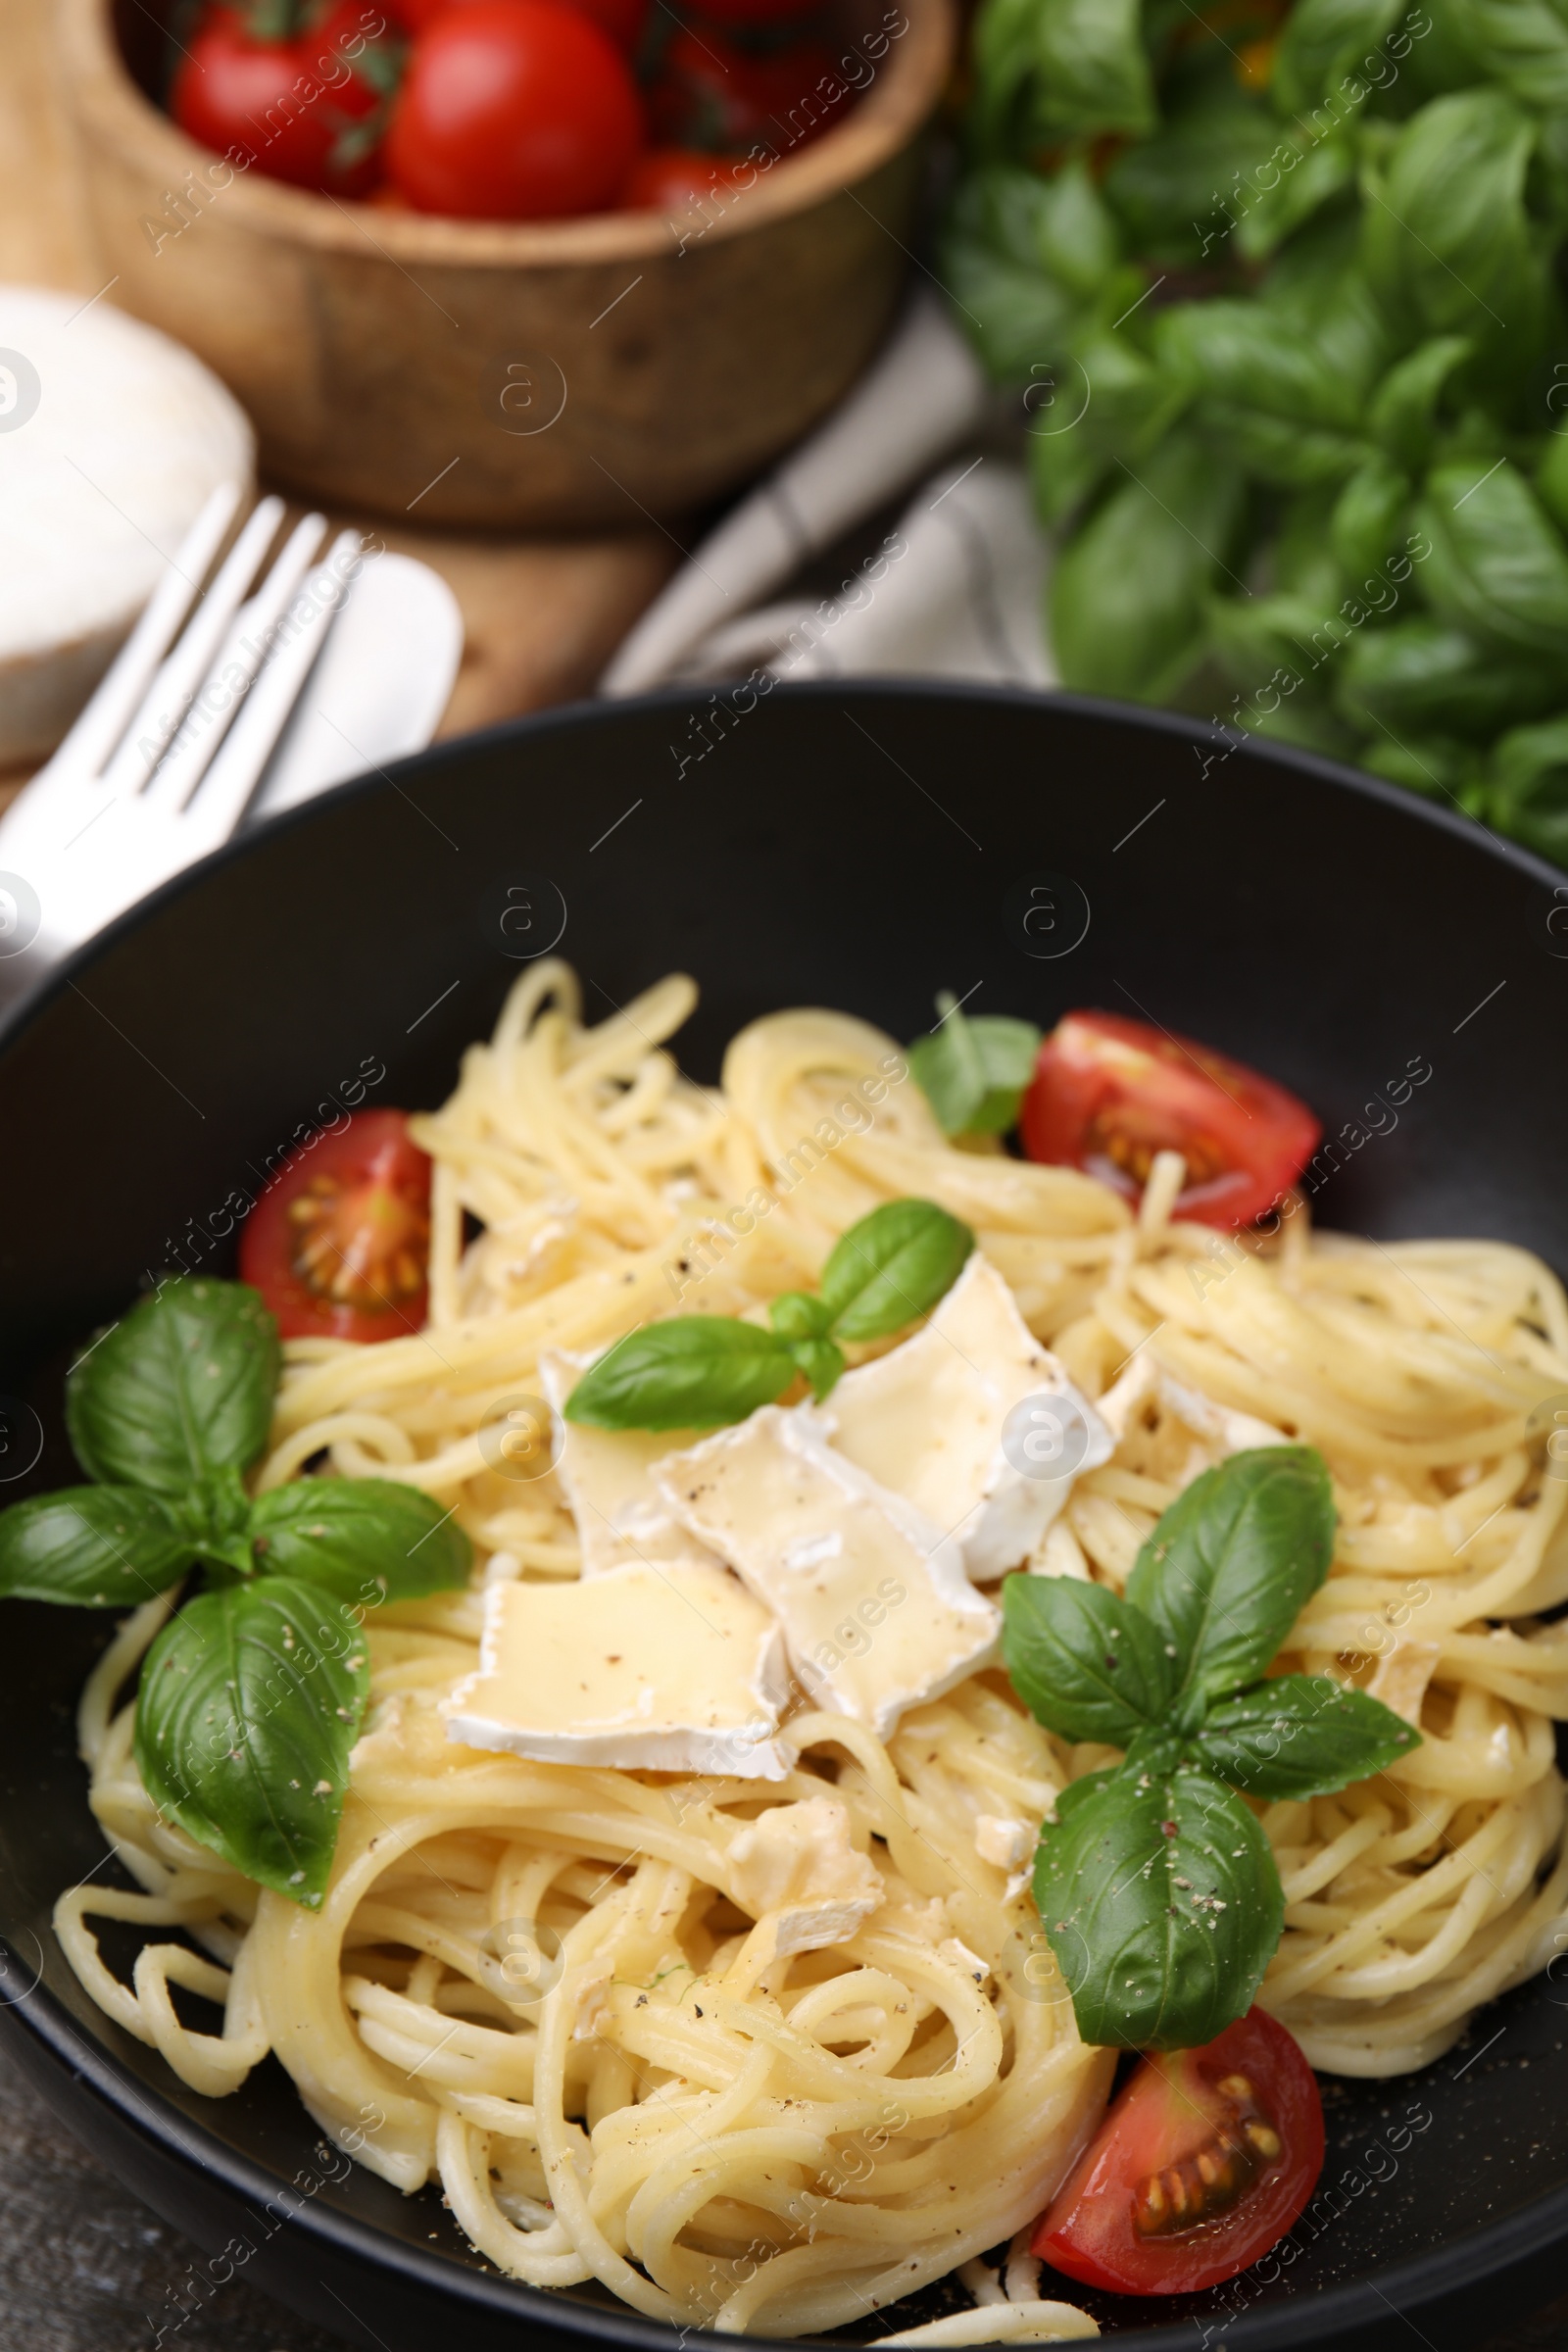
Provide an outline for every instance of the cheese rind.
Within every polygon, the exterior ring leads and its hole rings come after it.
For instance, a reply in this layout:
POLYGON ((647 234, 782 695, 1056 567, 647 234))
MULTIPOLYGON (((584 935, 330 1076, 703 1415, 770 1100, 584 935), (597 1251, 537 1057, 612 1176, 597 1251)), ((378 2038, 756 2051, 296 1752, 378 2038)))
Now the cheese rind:
POLYGON ((885 1739, 906 1709, 939 1695, 996 1657, 1000 1613, 970 1585, 959 1549, 904 1497, 884 1490, 827 1443, 814 1417, 766 1405, 742 1423, 654 1466, 653 1481, 689 1530, 735 1568, 762 1603, 777 1615, 795 1671, 815 1705, 868 1724, 885 1739))
POLYGON ((881 1485, 906 1497, 959 1543, 969 1574, 978 1581, 994 1580, 1023 1562, 1034 1550, 1071 1492, 1073 1477, 1109 1459, 1113 1439, 1093 1407, 1074 1388, 1060 1362, 1028 1331, 1005 1280, 978 1250, 922 1329, 888 1354, 843 1376, 825 1412, 835 1446, 881 1485), (1011 1411, 1041 1394, 1060 1399, 1075 1434, 1081 1422, 1082 1442, 1059 1475, 1034 1474, 1008 1458, 1003 1436, 1011 1411))
POLYGON ((983 1861, 1011 1873, 1018 1871, 1032 1856, 1041 1837, 1038 1825, 1014 1817, 981 1814, 975 1824, 975 1850, 983 1861))
POLYGON ((448 1738, 472 1747, 506 1750, 540 1761, 779 1780, 792 1768, 793 1756, 774 1737, 787 1687, 779 1628, 738 1581, 716 1565, 688 1561, 657 1567, 640 1563, 570 1584, 502 1582, 487 1591, 479 1669, 457 1688, 445 1705, 448 1738))
POLYGON ((154 589, 212 490, 225 481, 249 485, 255 439, 243 411, 214 373, 173 340, 104 302, 31 286, 0 285, 0 497, 5 562, 0 566, 0 767, 43 755, 63 735, 154 589))
POLYGON ((885 1902, 886 1886, 874 1862, 852 1846, 850 1812, 841 1800, 825 1795, 771 1807, 733 1836, 726 1854, 727 1888, 733 1899, 756 1919, 776 1914, 775 1956, 823 1948, 848 1940, 885 1902))
POLYGON ((564 1404, 594 1356, 548 1350, 540 1359, 540 1375, 563 1441, 556 1470, 576 1523, 585 1579, 637 1562, 712 1558, 673 1517, 649 1476, 651 1464, 680 1446, 679 1434, 605 1430, 564 1420, 564 1404))
POLYGON ((1238 1451, 1291 1443, 1277 1427, 1239 1409, 1220 1404, 1171 1376, 1152 1356, 1140 1352, 1098 1404, 1098 1411, 1118 1445, 1124 1439, 1140 1408, 1152 1399, 1162 1413, 1172 1416, 1200 1440, 1216 1462, 1238 1451))

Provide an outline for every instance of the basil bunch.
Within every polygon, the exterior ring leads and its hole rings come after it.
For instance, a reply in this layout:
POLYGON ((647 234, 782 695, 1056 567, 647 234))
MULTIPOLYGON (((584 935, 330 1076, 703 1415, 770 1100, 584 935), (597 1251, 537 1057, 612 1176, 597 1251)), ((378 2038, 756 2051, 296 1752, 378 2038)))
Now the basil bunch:
POLYGON ((789 1292, 771 1301, 769 1329, 729 1317, 686 1316, 648 1324, 611 1348, 578 1382, 564 1410, 566 1420, 611 1430, 687 1430, 736 1423, 779 1396, 802 1373, 820 1403, 846 1369, 840 1340, 868 1341, 900 1329, 933 1307, 952 1285, 975 1245, 969 1228, 933 1202, 911 1198, 889 1202, 847 1229, 825 1262, 818 1293, 789 1292))
POLYGON ((0 1595, 97 1607, 130 1607, 167 1591, 200 1566, 210 1587, 165 1625, 142 1665, 135 1738, 136 1761, 151 1798, 186 1831, 249 1876, 309 1906, 321 1900, 336 1840, 352 1749, 369 1690, 362 1621, 366 1608, 466 1583, 471 1558, 467 1538, 422 1491, 389 1481, 306 1478, 250 1498, 243 1480, 266 1448, 281 1359, 275 1322, 255 1291, 237 1283, 182 1278, 143 1299, 96 1341, 67 1378, 66 1419, 76 1460, 94 1483, 25 1500, 0 1513, 0 1595))
POLYGON ((1239 1453, 1195 1481, 1165 1513, 1143 1547, 1123 1597, 1094 1583, 1014 1575, 1004 1584, 1004 1658, 1016 1690, 1040 1721, 1066 1740, 1123 1746, 1124 1761, 1069 1785, 1045 1827, 1034 1873, 1035 1900, 1086 2042, 1140 2050, 1201 2047, 1249 2009, 1282 1931, 1285 1897, 1262 1826, 1236 1790, 1274 1800, 1334 1791, 1383 1769, 1419 1743, 1419 1734, 1378 1700, 1320 1676, 1261 1677, 1330 1566, 1336 1519, 1327 1472, 1313 1448, 1285 1446, 1239 1453))
POLYGON ((1241 0, 1219 34, 1177 0, 985 0, 976 23, 968 168, 947 223, 943 273, 993 375, 1028 389, 1029 456, 1041 518, 1063 533, 1048 604, 1055 663, 1067 687, 1182 707, 1338 758, 1460 807, 1568 863, 1568 335, 1560 271, 1568 220, 1568 13, 1525 0, 1297 0, 1282 23, 1268 0, 1241 0))
POLYGON ((1032 1080, 1043 1033, 1029 1021, 1003 1015, 966 1016, 951 992, 944 991, 935 999, 940 1019, 931 1032, 907 1046, 906 1058, 946 1135, 1004 1135, 1016 1124, 1022 1096, 1032 1080))

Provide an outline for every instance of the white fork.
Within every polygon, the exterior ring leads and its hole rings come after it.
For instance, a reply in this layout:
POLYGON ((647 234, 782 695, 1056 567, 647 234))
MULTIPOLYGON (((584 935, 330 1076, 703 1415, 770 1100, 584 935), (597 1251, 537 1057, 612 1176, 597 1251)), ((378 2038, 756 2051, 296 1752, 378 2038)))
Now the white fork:
POLYGON ((258 587, 252 587, 284 514, 282 500, 265 498, 250 515, 204 594, 202 586, 238 508, 240 489, 226 484, 214 491, 112 666, 58 750, 0 819, 0 1005, 26 992, 55 960, 179 869, 229 838, 303 688, 364 554, 358 533, 343 531, 312 571, 327 525, 318 514, 297 524, 258 587))

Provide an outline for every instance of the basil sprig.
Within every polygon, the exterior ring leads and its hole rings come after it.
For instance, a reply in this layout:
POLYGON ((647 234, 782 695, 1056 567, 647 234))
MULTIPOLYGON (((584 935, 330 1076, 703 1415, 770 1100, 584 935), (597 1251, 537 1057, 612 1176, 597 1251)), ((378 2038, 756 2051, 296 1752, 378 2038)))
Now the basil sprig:
POLYGON ((164 1286, 103 1334, 67 1377, 66 1419, 74 1453, 93 1483, 31 1498, 0 1512, 0 1595, 102 1608, 136 1606, 202 1568, 210 1586, 165 1625, 143 1662, 134 1749, 147 1791, 182 1828, 253 1879, 310 1906, 321 1900, 335 1848, 352 1749, 368 1694, 368 1668, 360 1622, 367 1608, 465 1583, 471 1558, 467 1537, 427 1494, 393 1481, 305 1478, 251 1499, 244 1481, 266 1447, 281 1360, 275 1322, 252 1288, 189 1277, 164 1286))
POLYGON ((907 1046, 906 1058, 946 1135, 1002 1135, 1016 1124, 1022 1096, 1032 1081, 1043 1033, 1031 1022, 1004 1015, 965 1015, 951 992, 944 991, 935 999, 940 1019, 930 1033, 907 1046))
POLYGON ((1086 2042, 1143 2050, 1201 2047, 1249 2009, 1282 1931, 1285 1898, 1269 1842, 1239 1790, 1269 1800, 1332 1792, 1387 1767, 1419 1743, 1420 1735, 1381 1702, 1324 1677, 1261 1678, 1330 1566, 1336 1519, 1322 1457, 1307 1446, 1279 1446, 1239 1453, 1196 1480, 1164 1514, 1142 1549, 1124 1595, 1082 1581, 1014 1576, 1004 1584, 1004 1657, 1016 1690, 1038 1719, 1063 1739, 1124 1747, 1123 1763, 1071 1784, 1044 1828, 1035 1867, 1034 1896, 1086 2042))
POLYGON ((566 1420, 606 1429, 683 1430, 733 1424, 781 1395, 800 1374, 808 1379, 818 1403, 829 1394, 846 1367, 840 1341, 864 1342, 897 1331, 933 1307, 952 1285, 975 1245, 970 1228, 931 1201, 906 1198, 880 1206, 845 1232, 826 1260, 817 1294, 789 1292, 771 1301, 769 1329, 719 1315, 676 1317, 645 1326, 611 1348, 578 1382, 564 1410, 566 1420))

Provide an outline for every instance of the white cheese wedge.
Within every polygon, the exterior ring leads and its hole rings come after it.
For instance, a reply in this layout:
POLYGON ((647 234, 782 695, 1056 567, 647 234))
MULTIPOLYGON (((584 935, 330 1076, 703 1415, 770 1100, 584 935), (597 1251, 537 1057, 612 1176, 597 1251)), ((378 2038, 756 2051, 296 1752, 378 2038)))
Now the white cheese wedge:
POLYGON ((593 1356, 549 1350, 540 1359, 540 1374, 561 1434, 562 1447, 556 1468, 577 1526, 584 1578, 635 1563, 711 1557, 676 1520, 648 1475, 651 1464, 682 1446, 680 1433, 612 1432, 565 1421, 563 1408, 593 1356))
POLYGON ((1011 1873, 1018 1871, 1032 1856, 1040 1838, 1039 1825, 1012 1817, 981 1814, 975 1824, 975 1850, 983 1861, 1011 1873))
POLYGON ((969 1583, 960 1550, 905 1498, 882 1488, 827 1442, 812 1418, 767 1405, 742 1423, 654 1466, 653 1480, 691 1532, 733 1566, 781 1624, 792 1664, 814 1704, 872 1726, 885 1739, 906 1710, 942 1693, 996 1656, 1000 1614, 969 1583))
POLYGON ((727 1850, 728 1890, 739 1906, 757 1919, 777 1914, 776 1955, 825 1948, 846 1941, 883 1904, 886 1888, 875 1863, 852 1846, 850 1814, 843 1802, 827 1795, 770 1808, 736 1834, 727 1850))
MULTIPOLYGON (((1141 1408, 1152 1402, 1194 1434, 1214 1462, 1238 1451, 1292 1443, 1276 1427, 1254 1416, 1217 1403, 1172 1377, 1150 1355, 1140 1352, 1097 1405, 1098 1413, 1119 1445, 1141 1408)), ((1206 1464, 1198 1459, 1191 1474, 1196 1476, 1206 1464)))
POLYGON ((778 1780, 792 1767, 793 1754, 772 1737, 788 1689, 778 1629, 766 1610, 722 1567, 690 1561, 659 1567, 639 1564, 569 1584, 502 1582, 486 1592, 479 1670, 459 1686, 445 1705, 448 1738, 473 1747, 506 1750, 539 1761, 778 1780))
POLYGON ((1058 1360, 1028 1331, 1005 1279, 976 1250, 923 1329, 889 1354, 845 1375, 834 1390, 827 1409, 836 1447, 880 1484, 906 1496, 959 1543, 969 1574, 977 1581, 993 1581, 1028 1558, 1066 1500, 1075 1475, 1108 1460, 1113 1441, 1094 1407, 1075 1390, 1058 1360), (1004 1431, 1012 1409, 1042 1393, 1062 1402, 1063 1428, 1048 1427, 1030 1454, 1014 1431, 1004 1451, 1004 1431))
POLYGON ((250 483, 255 452, 252 431, 240 407, 215 375, 177 343, 103 302, 28 286, 0 285, 0 509, 5 559, 0 565, 0 767, 42 755, 60 739, 156 585, 212 490, 222 482, 250 483))

